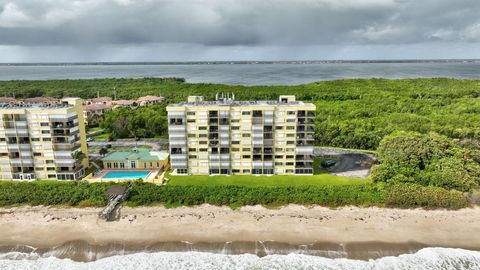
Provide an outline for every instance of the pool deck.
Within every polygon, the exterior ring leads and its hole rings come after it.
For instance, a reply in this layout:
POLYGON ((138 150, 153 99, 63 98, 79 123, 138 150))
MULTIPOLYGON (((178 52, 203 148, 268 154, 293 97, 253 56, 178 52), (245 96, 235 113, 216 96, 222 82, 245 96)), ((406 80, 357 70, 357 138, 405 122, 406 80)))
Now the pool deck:
POLYGON ((163 172, 159 169, 103 169, 100 173, 94 176, 91 174, 87 176, 83 179, 91 183, 106 182, 124 182, 128 181, 137 180, 137 178, 102 178, 108 173, 114 171, 143 171, 141 172, 147 171, 149 172, 143 181, 152 183, 157 184, 163 184, 163 172))

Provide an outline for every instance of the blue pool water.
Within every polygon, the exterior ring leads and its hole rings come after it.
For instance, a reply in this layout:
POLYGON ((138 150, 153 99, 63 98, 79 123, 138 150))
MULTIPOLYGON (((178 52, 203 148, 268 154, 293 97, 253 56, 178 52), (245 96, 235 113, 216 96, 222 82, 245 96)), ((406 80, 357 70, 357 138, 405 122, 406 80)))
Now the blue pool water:
POLYGON ((108 172, 101 178, 106 179, 140 179, 138 178, 144 179, 148 176, 149 172, 150 171, 112 171, 108 172))

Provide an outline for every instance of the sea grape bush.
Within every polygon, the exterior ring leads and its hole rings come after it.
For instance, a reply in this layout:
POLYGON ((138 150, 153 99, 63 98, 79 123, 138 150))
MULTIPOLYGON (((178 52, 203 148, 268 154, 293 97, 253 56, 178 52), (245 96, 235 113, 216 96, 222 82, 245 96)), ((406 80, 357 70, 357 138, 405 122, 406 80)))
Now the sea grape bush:
POLYGON ((430 186, 441 187, 449 190, 453 189, 466 192, 480 187, 480 165, 478 160, 479 154, 479 149, 476 145, 466 144, 459 141, 440 135, 434 133, 422 134, 410 132, 397 132, 383 139, 378 149, 378 160, 379 164, 374 167, 372 177, 375 182, 383 182, 391 184, 402 183, 413 183, 425 186, 430 186))
MULTIPOLYGON (((306 205, 318 205, 330 207, 338 207, 351 205, 360 206, 379 206, 409 208, 423 207, 428 208, 443 208, 456 209, 468 206, 466 198, 459 192, 436 187, 425 187, 414 184, 405 183, 393 185, 372 184, 358 185, 282 187, 252 187, 230 186, 160 186, 148 183, 136 182, 127 201, 127 205, 132 206, 162 205, 173 206, 192 206, 206 203, 214 205, 225 205, 234 207, 257 204, 278 206, 292 203, 306 205)), ((86 206, 97 207, 105 206, 107 202, 106 191, 112 183, 96 183, 90 184, 81 182, 35 181, 33 182, 0 182, 0 206, 31 205, 54 205, 84 207, 86 206)), ((130 183, 122 183, 126 185, 130 183)))

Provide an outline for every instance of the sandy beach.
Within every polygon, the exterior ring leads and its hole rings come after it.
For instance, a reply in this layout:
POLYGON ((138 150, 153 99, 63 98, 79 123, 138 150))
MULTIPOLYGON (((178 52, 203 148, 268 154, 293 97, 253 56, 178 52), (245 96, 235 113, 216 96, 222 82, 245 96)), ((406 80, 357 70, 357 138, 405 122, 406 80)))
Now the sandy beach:
MULTIPOLYGON (((234 210, 227 207, 219 207, 208 205, 195 207, 184 207, 169 209, 158 207, 121 208, 119 220, 107 222, 96 217, 100 209, 92 208, 58 208, 36 207, 0 208, 0 246, 9 247, 24 245, 42 248, 50 248, 74 241, 96 245, 117 245, 141 248, 151 247, 163 243, 223 243, 232 241, 241 243, 269 241, 290 245, 317 244, 319 249, 333 249, 347 245, 353 250, 378 249, 394 249, 397 244, 399 253, 410 250, 415 251, 423 247, 456 247, 476 250, 480 250, 480 207, 475 207, 456 211, 438 210, 430 211, 418 209, 410 210, 348 207, 336 209, 291 205, 276 209, 267 209, 261 206, 249 206, 234 210)), ((357 257, 351 253, 348 257, 357 257)))

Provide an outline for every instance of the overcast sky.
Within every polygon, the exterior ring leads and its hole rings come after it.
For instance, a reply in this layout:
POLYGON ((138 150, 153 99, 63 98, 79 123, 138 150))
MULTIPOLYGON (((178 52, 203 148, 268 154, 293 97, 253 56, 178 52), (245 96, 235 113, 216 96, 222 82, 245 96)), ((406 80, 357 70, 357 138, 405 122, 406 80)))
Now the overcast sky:
POLYGON ((189 61, 212 60, 302 60, 341 59, 421 59, 444 58, 480 58, 480 0, 0 0, 0 62, 52 62, 75 61, 189 61))

